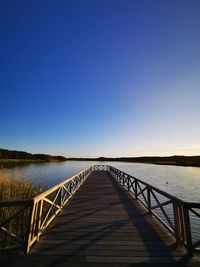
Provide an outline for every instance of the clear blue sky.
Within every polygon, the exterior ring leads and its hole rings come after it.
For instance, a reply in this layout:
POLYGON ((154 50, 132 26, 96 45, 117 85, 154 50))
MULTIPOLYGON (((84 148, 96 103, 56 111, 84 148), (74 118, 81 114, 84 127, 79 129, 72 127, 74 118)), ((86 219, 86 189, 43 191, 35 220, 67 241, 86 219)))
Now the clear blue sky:
POLYGON ((39 153, 61 154, 67 156, 130 156, 153 155, 172 155, 176 154, 195 155, 200 154, 200 0, 160 1, 108 0, 30 1, 15 1, 1 0, 0 5, 0 132, 0 147, 39 153))

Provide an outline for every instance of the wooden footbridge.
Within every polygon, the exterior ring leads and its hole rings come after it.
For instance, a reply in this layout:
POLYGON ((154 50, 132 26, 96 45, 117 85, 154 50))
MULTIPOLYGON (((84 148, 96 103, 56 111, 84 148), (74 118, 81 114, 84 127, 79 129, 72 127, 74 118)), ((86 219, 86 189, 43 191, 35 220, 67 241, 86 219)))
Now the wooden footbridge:
POLYGON ((200 246, 200 240, 198 236, 193 237, 193 229, 192 220, 200 219, 199 211, 200 204, 185 202, 111 166, 95 165, 68 179, 30 200, 10 201, 0 201, 1 212, 11 208, 14 214, 1 223, 0 228, 2 247, 0 251, 2 255, 10 252, 11 256, 0 259, 0 267, 36 266, 41 267, 82 266, 86 267, 127 266, 200 266, 199 254, 194 251, 200 246), (22 252, 17 255, 16 250, 22 252))

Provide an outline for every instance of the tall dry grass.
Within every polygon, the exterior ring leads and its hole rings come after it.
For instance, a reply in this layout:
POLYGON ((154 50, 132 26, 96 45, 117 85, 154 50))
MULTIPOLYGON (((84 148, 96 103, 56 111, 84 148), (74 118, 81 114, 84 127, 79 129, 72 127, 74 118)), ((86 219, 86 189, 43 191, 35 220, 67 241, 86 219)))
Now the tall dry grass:
MULTIPOLYGON (((44 187, 40 186, 33 185, 30 181, 22 179, 14 179, 7 174, 3 177, 0 177, 0 201, 9 200, 30 199, 37 195, 43 191, 44 191, 44 187)), ((19 206, 3 207, 1 204, 0 209, 0 225, 7 229, 9 232, 14 234, 24 240, 26 237, 28 225, 28 219, 30 215, 30 207, 25 208, 22 212, 20 212, 25 206, 19 206), (15 214, 19 212, 19 214, 13 217, 14 213, 15 214)), ((17 242, 10 238, 9 235, 4 232, 0 231, 0 248, 13 247, 17 245, 17 242)))
POLYGON ((32 184, 30 181, 22 179, 14 179, 8 176, 6 176, 0 178, 0 200, 9 200, 24 199, 28 199, 33 197, 37 195, 43 191, 43 187, 41 186, 37 186, 32 184))

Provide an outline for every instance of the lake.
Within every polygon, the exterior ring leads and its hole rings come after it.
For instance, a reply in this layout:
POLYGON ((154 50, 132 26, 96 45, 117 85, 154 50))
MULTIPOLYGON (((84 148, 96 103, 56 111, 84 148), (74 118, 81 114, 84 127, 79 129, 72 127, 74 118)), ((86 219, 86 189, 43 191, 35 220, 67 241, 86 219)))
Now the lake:
POLYGON ((185 167, 175 166, 159 165, 136 163, 107 162, 82 161, 68 161, 64 162, 33 163, 9 169, 0 169, 0 178, 6 175, 12 176, 14 178, 19 178, 31 180, 35 184, 41 184, 48 188, 60 182, 78 172, 92 165, 97 164, 101 164, 110 165, 119 169, 138 178, 151 184, 165 191, 186 201, 200 202, 200 168, 196 167, 185 167))

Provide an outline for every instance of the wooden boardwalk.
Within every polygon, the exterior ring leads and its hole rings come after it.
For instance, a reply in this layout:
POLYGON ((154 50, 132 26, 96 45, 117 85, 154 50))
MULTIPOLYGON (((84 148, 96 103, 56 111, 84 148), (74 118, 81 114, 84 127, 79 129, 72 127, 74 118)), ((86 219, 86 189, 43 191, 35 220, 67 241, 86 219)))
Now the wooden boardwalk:
POLYGON ((194 257, 191 259, 186 255, 186 251, 175 246, 174 239, 157 221, 153 219, 151 215, 144 215, 145 211, 140 206, 137 202, 130 199, 127 194, 107 172, 103 171, 98 171, 90 173, 90 175, 70 201, 64 208, 32 249, 28 255, 21 256, 12 258, 11 262, 6 262, 1 267, 22 267, 26 266, 30 267, 35 266, 40 267, 83 266, 91 267, 100 266, 104 267, 109 266, 163 266, 200 266, 198 259, 194 257))

